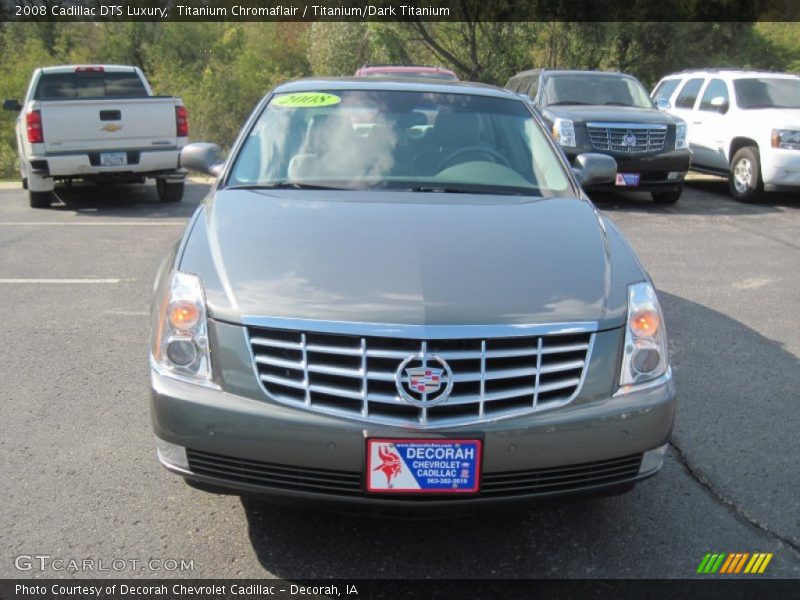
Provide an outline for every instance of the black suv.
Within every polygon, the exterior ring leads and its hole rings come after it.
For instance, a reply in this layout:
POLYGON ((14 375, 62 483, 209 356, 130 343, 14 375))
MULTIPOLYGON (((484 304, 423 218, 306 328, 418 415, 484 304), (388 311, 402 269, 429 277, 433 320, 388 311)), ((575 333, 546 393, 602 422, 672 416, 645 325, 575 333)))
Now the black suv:
POLYGON ((612 156, 618 163, 618 172, 614 184, 597 188, 651 192, 654 201, 666 204, 675 203, 681 195, 684 179, 690 165, 691 156, 686 137, 686 123, 681 119, 657 110, 641 83, 632 76, 616 72, 560 70, 552 71, 542 69, 522 72, 511 78, 505 88, 527 96, 546 121, 570 162, 581 153, 598 152, 612 156))

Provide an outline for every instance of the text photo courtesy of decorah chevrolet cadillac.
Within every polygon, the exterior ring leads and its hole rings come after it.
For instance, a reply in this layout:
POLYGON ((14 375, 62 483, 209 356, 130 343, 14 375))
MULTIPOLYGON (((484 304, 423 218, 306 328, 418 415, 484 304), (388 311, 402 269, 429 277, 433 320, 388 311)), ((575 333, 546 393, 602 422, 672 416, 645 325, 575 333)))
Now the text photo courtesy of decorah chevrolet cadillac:
MULTIPOLYGON (((607 154, 583 153, 568 162, 529 102, 518 94, 490 86, 450 81, 361 79, 304 79, 278 86, 259 103, 225 160, 213 143, 191 143, 181 151, 181 166, 217 179, 158 273, 152 315, 151 412, 159 459, 167 469, 201 486, 329 501, 410 507, 467 505, 579 493, 618 494, 660 471, 673 423, 675 390, 668 361, 666 328, 653 282, 616 226, 595 208, 581 187, 615 182, 616 164, 607 154)), ((675 120, 652 110, 669 126, 665 143, 674 144, 675 120)))

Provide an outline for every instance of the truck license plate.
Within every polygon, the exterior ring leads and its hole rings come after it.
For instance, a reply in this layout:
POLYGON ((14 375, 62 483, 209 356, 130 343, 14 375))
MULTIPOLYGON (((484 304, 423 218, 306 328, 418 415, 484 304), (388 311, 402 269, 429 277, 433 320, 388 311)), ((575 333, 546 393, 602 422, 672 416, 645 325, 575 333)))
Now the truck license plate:
POLYGON ((482 445, 481 440, 415 439, 369 439, 367 443, 366 478, 368 491, 374 493, 473 493, 479 490, 479 473, 482 445))
POLYGON ((635 187, 639 186, 640 178, 640 173, 617 173, 615 182, 616 186, 620 186, 635 187))
POLYGON ((118 152, 114 153, 100 153, 100 166, 119 166, 127 164, 127 154, 123 152, 118 152))

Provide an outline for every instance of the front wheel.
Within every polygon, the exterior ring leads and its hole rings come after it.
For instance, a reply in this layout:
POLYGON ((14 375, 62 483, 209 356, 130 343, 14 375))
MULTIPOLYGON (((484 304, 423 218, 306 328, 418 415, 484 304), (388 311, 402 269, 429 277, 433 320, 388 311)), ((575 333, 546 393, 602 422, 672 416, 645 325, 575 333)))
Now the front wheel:
POLYGON ((160 201, 167 203, 180 201, 183 197, 185 185, 183 181, 173 182, 163 179, 157 179, 156 182, 157 191, 160 201))
POLYGON ((667 205, 675 204, 679 199, 683 190, 683 186, 682 186, 676 190, 661 192, 652 192, 651 196, 654 202, 658 204, 667 205))
POLYGON ((731 193, 737 201, 749 203, 757 202, 763 198, 764 188, 760 172, 760 160, 758 148, 754 146, 740 148, 735 154, 731 162, 728 182, 731 193))
POLYGON ((28 190, 28 194, 30 207, 38 209, 50 207, 52 200, 52 192, 37 192, 28 190))

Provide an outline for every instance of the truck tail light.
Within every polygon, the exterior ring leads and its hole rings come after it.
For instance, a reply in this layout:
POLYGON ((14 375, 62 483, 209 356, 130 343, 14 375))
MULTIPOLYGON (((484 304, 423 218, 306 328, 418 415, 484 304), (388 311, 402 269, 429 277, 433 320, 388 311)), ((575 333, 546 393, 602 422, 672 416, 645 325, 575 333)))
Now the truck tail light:
POLYGON ((104 66, 79 66, 75 68, 75 73, 84 72, 104 72, 104 66))
POLYGON ((32 110, 26 114, 27 137, 29 143, 44 143, 44 138, 42 125, 41 112, 38 110, 32 110))
POLYGON ((177 106, 176 109, 176 128, 178 137, 188 137, 189 133, 189 129, 188 112, 185 106, 177 106))

